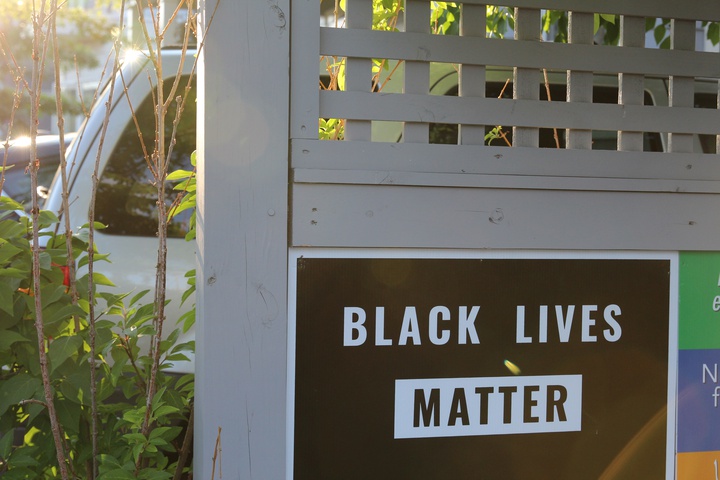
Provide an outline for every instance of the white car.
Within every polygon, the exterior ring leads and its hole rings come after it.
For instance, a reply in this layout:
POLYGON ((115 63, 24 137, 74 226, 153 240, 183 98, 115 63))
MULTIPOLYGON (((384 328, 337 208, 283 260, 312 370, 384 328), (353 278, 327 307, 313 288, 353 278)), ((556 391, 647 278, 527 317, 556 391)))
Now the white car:
MULTIPOLYGON (((99 175, 94 219, 108 226, 95 232, 95 242, 100 253, 109 253, 111 263, 101 262, 96 264, 96 271, 103 273, 118 287, 112 293, 150 291, 142 301, 152 302, 155 283, 158 246, 155 191, 132 116, 134 111, 141 127, 148 151, 152 152, 155 132, 151 86, 148 79, 154 76, 154 69, 146 56, 136 55, 130 60, 124 60, 122 74, 127 90, 127 98, 120 77, 116 82, 109 123, 100 156, 98 151, 109 92, 109 85, 103 92, 66 155, 69 175, 70 224, 74 230, 87 223, 91 199, 92 177, 97 158, 99 175)), ((163 332, 173 331, 182 313, 180 307, 182 294, 188 288, 186 273, 195 267, 195 243, 186 241, 184 237, 188 229, 190 213, 185 212, 173 220, 168 229, 167 296, 171 301, 166 310, 167 319, 163 332)), ((169 171, 179 169, 192 170, 190 157, 196 146, 196 105, 194 89, 179 123, 169 171)), ((183 53, 178 49, 164 49, 162 53, 163 71, 167 74, 165 86, 168 90, 183 53)), ((62 205, 62 188, 59 172, 54 179, 44 208, 60 214, 62 205)), ((176 363, 172 372, 185 373, 194 371, 194 359, 189 362, 176 363)), ((190 73, 194 58, 193 52, 187 54, 184 70, 186 75, 190 73)), ((167 116, 166 139, 171 134, 174 109, 167 116)), ((194 330, 180 337, 180 342, 194 340, 194 330)), ((168 205, 176 194, 168 185, 168 205)), ((182 311, 187 310, 194 300, 190 297, 182 311)))
MULTIPOLYGON (((25 211, 29 212, 32 206, 30 185, 31 181, 30 175, 27 170, 30 160, 31 141, 29 137, 21 137, 11 141, 8 148, 6 159, 4 149, 0 147, 0 157, 5 163, 3 190, 7 195, 20 203, 25 207, 25 211)), ((48 189, 58 168, 60 161, 60 139, 58 135, 37 135, 36 140, 36 157, 38 161, 37 186, 38 195, 42 198, 47 198, 48 189)), ((64 138, 66 148, 75 137, 75 133, 65 133, 64 138)))

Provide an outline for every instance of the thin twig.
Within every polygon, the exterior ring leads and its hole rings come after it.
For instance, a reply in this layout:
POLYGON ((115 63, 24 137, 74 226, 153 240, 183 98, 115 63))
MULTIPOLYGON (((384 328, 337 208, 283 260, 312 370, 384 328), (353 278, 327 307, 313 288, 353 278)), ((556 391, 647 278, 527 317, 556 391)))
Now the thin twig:
MULTIPOLYGON (((114 50, 115 54, 108 98, 97 150, 92 177, 92 183, 90 205, 88 214, 89 218, 88 247, 88 276, 91 282, 93 281, 94 265, 95 208, 99 176, 99 166, 105 137, 107 132, 114 95, 115 81, 119 69, 120 55, 120 36, 124 28, 124 22, 125 0, 121 0, 121 5, 118 34, 114 43, 114 50)), ((97 407, 96 350, 96 340, 97 336, 95 306, 95 294, 93 286, 88 289, 90 362, 92 410, 92 434, 95 442, 98 434, 97 407)), ((91 479, 96 477, 98 470, 97 451, 93 450, 93 466, 91 479)))
POLYGON ((27 399, 19 402, 18 405, 22 406, 30 404, 40 405, 47 409, 48 407, 47 403, 36 399, 27 399))
MULTIPOLYGON (((502 126, 497 126, 498 135, 504 140, 507 145, 508 146, 512 146, 511 141, 507 138, 507 134, 502 130, 502 126)), ((503 95, 510 82, 510 78, 507 78, 505 83, 502 88, 498 96, 499 100, 503 95)))
POLYGON ((218 433, 214 449, 212 460, 212 465, 211 480, 214 480, 215 476, 216 467, 216 463, 219 457, 219 471, 220 479, 222 479, 222 456, 221 435, 222 427, 218 427, 218 433))
POLYGON ((185 466, 191 453, 193 443, 194 421, 194 404, 192 401, 189 406, 190 410, 186 432, 180 452, 173 480, 180 480, 185 466))
POLYGON ((127 84, 122 70, 120 70, 120 77, 123 87, 123 93, 127 101, 130 111, 131 117, 134 123, 136 129, 143 154, 147 166, 150 170, 153 177, 157 177, 157 173, 151 160, 150 154, 148 153, 147 149, 134 107, 129 97, 127 84))
POLYGON ((11 135, 15 114, 19 108, 21 95, 20 88, 20 81, 16 79, 16 89, 14 93, 9 122, 6 140, 3 145, 4 149, 2 168, 0 171, 0 191, 3 188, 5 179, 5 169, 7 166, 7 161, 9 154, 10 143, 9 142, 11 135))
POLYGON ((45 399, 53 436, 60 475, 63 480, 68 480, 67 457, 63 447, 63 433, 55 410, 53 389, 51 385, 46 346, 42 310, 43 306, 42 302, 40 261, 39 222, 40 214, 37 187, 37 136, 38 132, 40 97, 42 90, 42 81, 47 51, 48 42, 44 42, 41 49, 40 41, 43 34, 47 37, 49 32, 43 32, 46 17, 45 12, 46 2, 42 1, 38 12, 33 1, 33 66, 30 92, 31 106, 30 118, 31 158, 29 168, 31 180, 32 216, 33 223, 32 236, 33 240, 32 249, 33 263, 32 267, 35 310, 35 328, 37 336, 39 361, 45 399))
MULTIPOLYGON (((160 345, 165 317, 165 300, 167 244, 167 227, 168 223, 167 210, 165 203, 165 179, 167 175, 167 162, 169 158, 165 151, 164 134, 164 118, 167 108, 163 108, 164 98, 162 67, 162 63, 153 63, 156 69, 158 84, 156 88, 157 93, 156 104, 156 150, 153 155, 157 163, 156 169, 160 175, 156 178, 158 213, 158 257, 156 278, 154 322, 155 331, 151 339, 151 346, 150 353, 152 361, 146 394, 146 411, 141 431, 144 435, 148 435, 151 425, 152 401, 156 391, 161 352, 160 345)), ((180 111, 189 93, 192 81, 204 43, 204 39, 198 44, 197 53, 179 109, 180 111)), ((210 29, 220 2, 217 2, 213 11, 208 21, 205 34, 210 29)), ((151 60, 159 62, 161 57, 153 53, 151 47, 150 52, 151 60)), ((171 146, 173 144, 178 122, 174 122, 172 135, 171 146)), ((178 70, 172 90, 176 89, 177 79, 183 72, 178 70)), ((191 17, 191 2, 187 1, 189 17, 191 17)), ((186 40, 183 47, 183 54, 187 48, 187 37, 188 33, 186 30, 186 40)), ((138 469, 140 462, 140 456, 135 465, 138 469)), ((189 28, 189 21, 185 28, 189 28)), ((143 24, 143 31, 147 30, 143 24)))
POLYGON ((4 33, 0 32, 0 50, 7 59, 6 64, 15 78, 19 79, 27 92, 30 92, 31 86, 24 77, 23 73, 24 69, 19 64, 12 53, 12 50, 8 44, 4 33))

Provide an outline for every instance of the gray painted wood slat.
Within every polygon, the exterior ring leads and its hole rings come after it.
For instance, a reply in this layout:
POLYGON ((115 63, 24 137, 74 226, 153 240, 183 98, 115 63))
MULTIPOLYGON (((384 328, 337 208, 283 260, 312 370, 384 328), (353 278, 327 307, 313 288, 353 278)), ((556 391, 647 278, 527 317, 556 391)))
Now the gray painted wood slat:
POLYGON ((398 144, 359 142, 321 142, 295 139, 292 143, 292 165, 293 169, 318 170, 356 170, 455 174, 459 176, 480 174, 570 177, 592 177, 655 180, 709 181, 720 182, 720 170, 715 156, 696 153, 623 152, 600 150, 589 150, 581 152, 565 149, 542 149, 518 147, 514 148, 485 146, 445 145, 398 144))
MULTIPOLYGON (((539 71, 534 68, 527 68, 516 66, 513 73, 513 99, 520 100, 539 100, 538 77, 539 71)), ((516 40, 540 41, 540 10, 534 9, 525 9, 515 8, 515 29, 514 36, 516 40)), ((535 128, 529 128, 513 125, 513 146, 537 147, 539 143, 539 130, 535 128)))
MULTIPOLYGON (((313 62, 291 62, 291 76, 293 80, 290 84, 292 102, 291 107, 291 115, 290 132, 291 138, 318 139, 317 123, 319 116, 319 94, 317 86, 318 78, 318 70, 313 62)), ((318 18, 320 13, 319 3, 313 0, 298 0, 292 18, 293 26, 291 32, 294 54, 299 58, 317 58, 319 50, 319 31, 317 27, 318 18)))
MULTIPOLYGON (((694 78, 674 75, 670 77, 669 90, 669 105, 672 107, 694 107, 694 78)), ((695 50, 695 22, 684 20, 672 20, 671 27, 672 49, 677 50, 695 50)), ((668 147, 671 152, 692 152, 693 148, 693 136, 690 134, 679 134, 670 132, 668 136, 668 147)))
POLYGON ((592 71, 598 73, 626 73, 665 77, 672 75, 684 75, 698 77, 720 78, 720 65, 715 52, 686 52, 675 50, 653 49, 595 45, 565 44, 560 43, 442 35, 429 35, 417 33, 391 32, 320 27, 320 53, 324 55, 354 56, 358 57, 421 60, 433 62, 513 67, 517 65, 539 69, 592 71))
MULTIPOLYGON (((720 156, 720 135, 719 133, 716 137, 716 154, 720 156)), ((719 111, 720 109, 720 80, 718 80, 718 86, 717 103, 717 107, 719 111)))
MULTIPOLYGON (((644 101, 644 75, 619 72, 619 90, 618 103, 625 106, 633 105, 642 106, 644 101)), ((644 47, 645 39, 645 21, 643 17, 622 16, 620 22, 620 47, 644 47)), ((618 150, 625 151, 643 151, 643 135, 642 130, 637 130, 619 129, 617 142, 618 150)), ((636 127, 640 127, 643 123, 637 122, 636 127)), ((651 131, 664 131, 652 129, 651 131)))
MULTIPOLYGON (((578 103, 593 103, 593 72, 569 70, 567 74, 567 101, 578 103)), ((592 14, 577 12, 569 12, 568 39, 570 43, 593 45, 594 19, 592 14)), ((570 149, 577 149, 590 150, 592 146, 592 131, 585 129, 569 128, 566 132, 566 147, 570 149)))
MULTIPOLYGON (((485 98, 485 80, 486 70, 484 66, 466 65, 459 65, 459 96, 464 97, 476 97, 485 98)), ((463 5, 460 24, 460 35, 467 37, 475 37, 486 38, 486 5, 480 5, 463 5)), ((485 129, 482 125, 466 125, 459 125, 459 143, 467 145, 484 145, 485 129)))
MULTIPOLYGON (((429 94, 429 63, 422 61, 405 61, 404 92, 411 94, 429 94)), ((408 2, 405 8, 405 27, 407 32, 412 32, 428 34, 430 29, 430 4, 426 2, 408 2)), ((429 127, 428 123, 407 120, 404 126, 403 142, 410 143, 428 143, 429 127)))
POLYGON ((557 190, 634 192, 699 193, 720 194, 720 183, 716 181, 688 181, 673 179, 640 179, 618 178, 580 177, 541 175, 521 175, 455 174, 412 172, 396 172, 385 170, 374 171, 366 169, 358 170, 311 170, 295 169, 294 173, 295 183, 361 185, 386 185, 428 187, 543 189, 557 190))
MULTIPOLYGON (((720 111, 713 109, 632 105, 571 103, 559 101, 549 102, 545 101, 428 95, 324 91, 320 93, 320 116, 325 117, 346 117, 364 120, 405 121, 409 120, 427 122, 459 124, 518 126, 537 128, 543 127, 570 128, 593 130, 636 130, 640 127, 647 132, 695 133, 716 135, 720 129, 720 111)), ((540 85, 536 80, 534 89, 539 89, 540 85)), ((536 72, 539 80, 540 73, 536 72)))
POLYGON ((581 250, 716 250, 720 231, 717 214, 720 209, 720 196, 712 194, 679 195, 674 193, 584 192, 555 190, 401 187, 382 185, 371 186, 355 185, 297 184, 293 196, 295 206, 291 222, 293 245, 341 247, 462 248, 581 250))
MULTIPOLYGON (((372 66, 370 58, 364 57, 357 58, 347 54, 345 76, 345 87, 348 92, 369 92, 372 85, 372 66)), ((372 26, 372 0, 351 0, 346 3, 346 24, 348 28, 371 30, 372 26)), ((331 117, 347 119, 345 125, 345 139, 371 141, 371 123, 367 121, 359 121, 342 116, 336 117, 331 117)))

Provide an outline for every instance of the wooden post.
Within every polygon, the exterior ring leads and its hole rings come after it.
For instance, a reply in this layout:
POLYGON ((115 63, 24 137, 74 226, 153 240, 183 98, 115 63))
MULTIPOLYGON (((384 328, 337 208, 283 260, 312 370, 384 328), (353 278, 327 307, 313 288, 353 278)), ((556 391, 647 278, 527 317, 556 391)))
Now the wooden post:
POLYGON ((220 427, 222 452, 214 469, 228 479, 284 479, 286 474, 286 435, 287 249, 289 70, 290 0, 274 0, 270 2, 205 0, 200 9, 205 12, 200 24, 204 30, 216 3, 220 3, 205 44, 199 76, 197 248, 197 332, 194 479, 210 480, 216 443, 220 427))

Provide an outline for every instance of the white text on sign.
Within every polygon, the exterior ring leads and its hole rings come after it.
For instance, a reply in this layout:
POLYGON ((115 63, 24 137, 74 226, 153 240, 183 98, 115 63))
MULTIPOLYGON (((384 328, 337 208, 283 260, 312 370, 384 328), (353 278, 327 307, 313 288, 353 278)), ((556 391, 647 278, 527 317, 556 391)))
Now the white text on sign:
MULTIPOLYGON (((424 337, 434 345, 444 345, 454 343, 460 345, 481 343, 477 323, 481 307, 477 305, 472 306, 458 306, 457 313, 446 306, 434 306, 426 312, 419 312, 415 306, 408 306, 404 309, 400 328, 386 328, 385 307, 377 306, 374 310, 374 322, 367 321, 373 312, 359 307, 345 307, 343 314, 343 346, 361 346, 367 343, 377 346, 389 346, 422 345, 424 337), (374 339, 368 339, 368 329, 366 323, 371 323, 375 333, 374 339)), ((571 332, 580 330, 582 343, 595 343, 600 337, 609 342, 616 342, 622 338, 622 328, 618 319, 622 312, 620 306, 613 304, 601 308, 597 305, 555 305, 551 308, 547 305, 540 305, 536 315, 523 305, 517 306, 516 317, 516 344, 535 343, 548 343, 550 330, 559 343, 568 343, 571 339, 571 332), (526 332, 526 324, 537 323, 537 335, 535 338, 526 332)), ((396 317, 392 323, 399 324, 396 317)))
POLYGON ((415 379, 395 380, 395 438, 418 438, 492 435, 580 431, 582 406, 582 375, 555 375, 545 376, 415 379))

